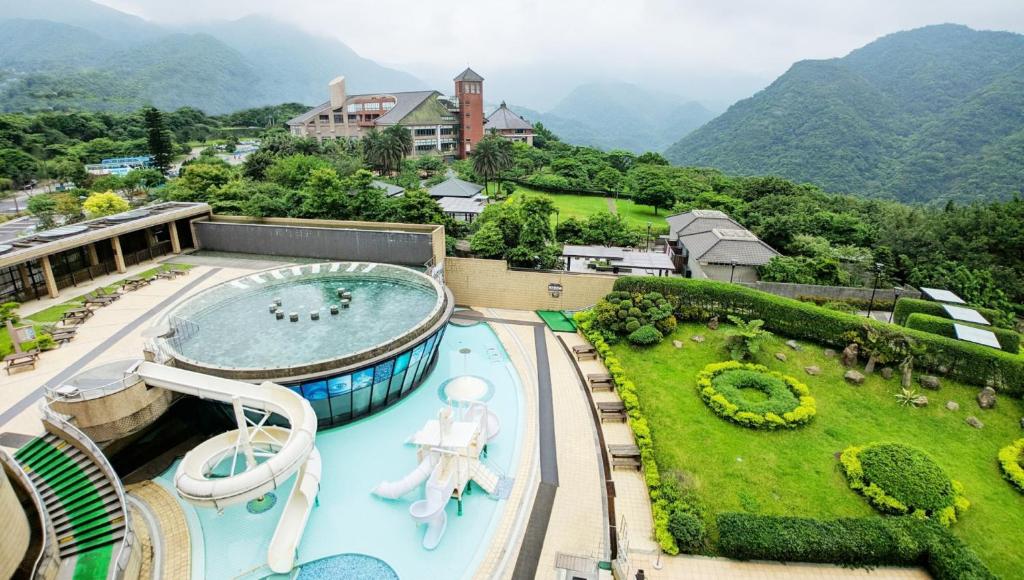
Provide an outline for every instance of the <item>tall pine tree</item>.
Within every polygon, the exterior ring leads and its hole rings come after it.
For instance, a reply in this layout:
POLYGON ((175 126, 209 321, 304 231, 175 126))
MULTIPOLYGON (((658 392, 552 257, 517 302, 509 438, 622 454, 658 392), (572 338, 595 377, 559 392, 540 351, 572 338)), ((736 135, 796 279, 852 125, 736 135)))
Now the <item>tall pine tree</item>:
POLYGON ((153 164, 164 173, 170 168, 173 155, 171 136, 164 124, 162 113, 156 108, 150 107, 145 109, 144 114, 149 152, 153 159, 153 164))

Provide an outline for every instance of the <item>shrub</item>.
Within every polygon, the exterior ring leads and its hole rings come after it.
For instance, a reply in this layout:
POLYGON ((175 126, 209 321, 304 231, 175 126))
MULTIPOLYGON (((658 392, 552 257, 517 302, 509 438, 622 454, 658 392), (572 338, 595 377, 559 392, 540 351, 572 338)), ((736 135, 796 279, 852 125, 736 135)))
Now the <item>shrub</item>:
POLYGON ((697 376, 697 389, 703 401, 718 415, 741 425, 758 429, 794 428, 810 421, 816 413, 815 401, 809 394, 808 388, 794 378, 770 371, 765 366, 730 362, 708 364, 697 376), (767 401, 751 401, 743 390, 754 389, 767 395, 767 401))
MULTIPOLYGON (((904 297, 897 301, 893 311, 893 323, 900 325, 904 325, 911 314, 920 313, 943 318, 950 319, 950 315, 939 302, 904 297)), ((1012 325, 1006 314, 998 310, 988 308, 971 306, 979 313, 993 324, 1006 328, 1012 328, 1012 325)))
POLYGON ((764 342, 770 337, 771 333, 763 329, 764 320, 754 320, 746 321, 736 316, 729 315, 728 319, 735 327, 728 332, 727 344, 731 357, 735 360, 744 360, 755 357, 759 353, 764 342))
POLYGON ((56 349, 58 345, 51 335, 47 334, 40 334, 36 340, 36 347, 43 351, 47 351, 51 350, 56 349))
POLYGON ((918 367, 941 373, 970 384, 985 385, 991 382, 996 388, 1018 396, 1024 393, 1024 358, 990 348, 844 313, 833 311, 809 304, 744 287, 716 281, 678 278, 628 276, 617 278, 614 287, 617 292, 645 293, 658 291, 674 307, 676 316, 691 320, 706 320, 715 315, 729 315, 762 319, 769 330, 793 338, 813 341, 824 345, 842 348, 851 342, 851 336, 864 340, 869 330, 886 335, 897 335, 911 339, 928 353, 915 361, 918 367))
POLYGON ((1004 478, 1020 491, 1024 494, 1024 437, 1010 445, 1001 449, 998 454, 998 459, 1004 478))
POLYGON ((706 530, 703 520, 696 514, 684 509, 676 509, 670 512, 667 526, 669 532, 675 540, 681 551, 690 552, 695 552, 703 546, 706 534, 706 530))
POLYGON ((851 488, 867 498, 875 508, 885 513, 901 515, 908 514, 921 519, 932 518, 944 525, 949 525, 957 521, 957 516, 967 509, 969 503, 963 495, 963 489, 959 482, 953 481, 933 459, 922 451, 906 445, 895 443, 875 443, 860 447, 850 447, 843 451, 840 461, 851 488))
POLYGON ((957 322, 952 319, 916 312, 909 315, 904 324, 908 328, 956 339, 954 324, 958 323, 977 328, 988 330, 994 333, 1003 351, 1016 354, 1020 351, 1020 335, 1014 331, 996 327, 990 327, 962 322, 957 322))
POLYGON ((841 312, 854 313, 857 311, 857 307, 847 302, 835 301, 828 301, 819 305, 827 309, 841 312))
POLYGON ((649 325, 645 325, 638 328, 626 337, 630 343, 637 345, 645 346, 655 344, 659 342, 663 339, 662 333, 653 326, 649 325))
POLYGON ((946 529, 931 522, 908 517, 884 518, 848 518, 831 520, 738 513, 718 514, 717 525, 719 534, 718 549, 724 556, 746 560, 770 560, 827 563, 851 566, 906 565, 923 564, 937 580, 986 580, 997 578, 972 551, 946 529))
POLYGON ((675 328, 677 323, 673 313, 673 305, 657 292, 644 293, 612 292, 594 306, 594 325, 608 340, 623 335, 632 335, 642 328, 652 327, 637 335, 638 340, 651 342, 637 342, 630 339, 634 344, 653 344, 660 341, 664 335, 671 333, 675 328), (656 331, 657 335, 650 331, 656 331))

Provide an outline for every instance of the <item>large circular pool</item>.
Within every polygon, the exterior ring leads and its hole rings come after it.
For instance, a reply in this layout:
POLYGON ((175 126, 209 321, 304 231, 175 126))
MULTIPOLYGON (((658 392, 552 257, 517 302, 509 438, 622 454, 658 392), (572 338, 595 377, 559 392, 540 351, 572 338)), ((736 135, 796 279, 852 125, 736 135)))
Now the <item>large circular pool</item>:
MULTIPOLYGON (((433 360, 434 350, 454 307, 449 291, 430 276, 402 267, 384 264, 337 262, 284 267, 246 275, 208 289, 178 305, 157 323, 153 349, 165 362, 181 368, 234 379, 252 381, 271 380, 297 389, 313 402, 368 389, 364 395, 379 408, 400 397, 418 384, 424 370, 407 377, 413 358, 418 368, 426 369, 433 360), (397 374, 403 375, 398 385, 392 384, 397 374)), ((333 424, 347 422, 330 408, 325 422, 333 424)), ((349 418, 359 417, 372 409, 356 409, 348 403, 349 418)))

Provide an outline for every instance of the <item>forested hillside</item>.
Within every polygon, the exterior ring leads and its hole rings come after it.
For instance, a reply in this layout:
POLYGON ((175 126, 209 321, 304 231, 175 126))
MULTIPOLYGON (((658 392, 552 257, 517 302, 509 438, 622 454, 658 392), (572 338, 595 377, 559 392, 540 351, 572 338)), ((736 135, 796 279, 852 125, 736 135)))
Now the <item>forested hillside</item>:
POLYGON ((932 201, 1010 198, 1024 187, 1024 36, 1012 33, 979 31, 956 25, 941 25, 888 35, 840 59, 799 62, 763 91, 732 106, 728 111, 666 150, 666 157, 676 164, 716 167, 733 174, 778 174, 793 180, 812 182, 830 191, 911 201, 932 201))

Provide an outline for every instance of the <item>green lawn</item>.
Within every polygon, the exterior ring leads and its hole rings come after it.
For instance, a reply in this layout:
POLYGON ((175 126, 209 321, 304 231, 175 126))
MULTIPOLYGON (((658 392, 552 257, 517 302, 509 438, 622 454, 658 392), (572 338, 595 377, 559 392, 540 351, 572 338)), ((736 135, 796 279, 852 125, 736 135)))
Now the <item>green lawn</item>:
POLYGON ((776 337, 756 361, 806 382, 817 402, 817 415, 810 425, 797 429, 775 432, 756 431, 729 423, 711 412, 695 393, 695 375, 705 364, 729 359, 724 347, 726 325, 714 332, 701 325, 682 323, 673 336, 651 349, 638 349, 624 343, 613 346, 626 371, 637 384, 642 407, 650 423, 660 468, 684 472, 713 515, 721 510, 822 517, 877 516, 864 499, 848 488, 835 455, 849 445, 878 441, 898 441, 918 446, 932 455, 953 477, 963 483, 972 506, 951 529, 975 549, 992 570, 1006 578, 1019 577, 1024 567, 1024 497, 1003 480, 995 459, 999 449, 1022 436, 1020 421, 1024 410, 1022 401, 1001 396, 995 410, 980 410, 974 400, 978 390, 943 379, 941 391, 920 391, 928 396, 931 404, 923 409, 900 407, 893 395, 899 391, 898 380, 885 381, 876 373, 858 388, 845 383, 838 359, 825 357, 818 346, 803 344, 803 351, 795 352, 776 337), (963 422, 968 415, 978 416, 986 426, 980 431, 963 422), (821 366, 821 376, 808 376, 802 368, 811 364, 821 366), (944 407, 948 400, 958 401, 961 410, 952 413, 944 407), (690 339, 697 333, 707 338, 701 345, 690 339), (775 360, 775 352, 785 352, 788 362, 775 360), (672 346, 673 338, 684 343, 682 350, 672 346))
MULTIPOLYGON (((552 200, 559 212, 558 219, 563 220, 570 218, 574 218, 582 220, 595 213, 602 211, 610 211, 607 199, 603 197, 566 194, 555 194, 538 191, 521 185, 516 185, 516 192, 513 197, 525 194, 538 195, 546 197, 552 200)), ((651 207, 634 204, 631 200, 623 199, 613 200, 618 213, 633 227, 645 231, 648 222, 652 223, 652 233, 667 233, 666 211, 662 210, 656 217, 651 207)))

